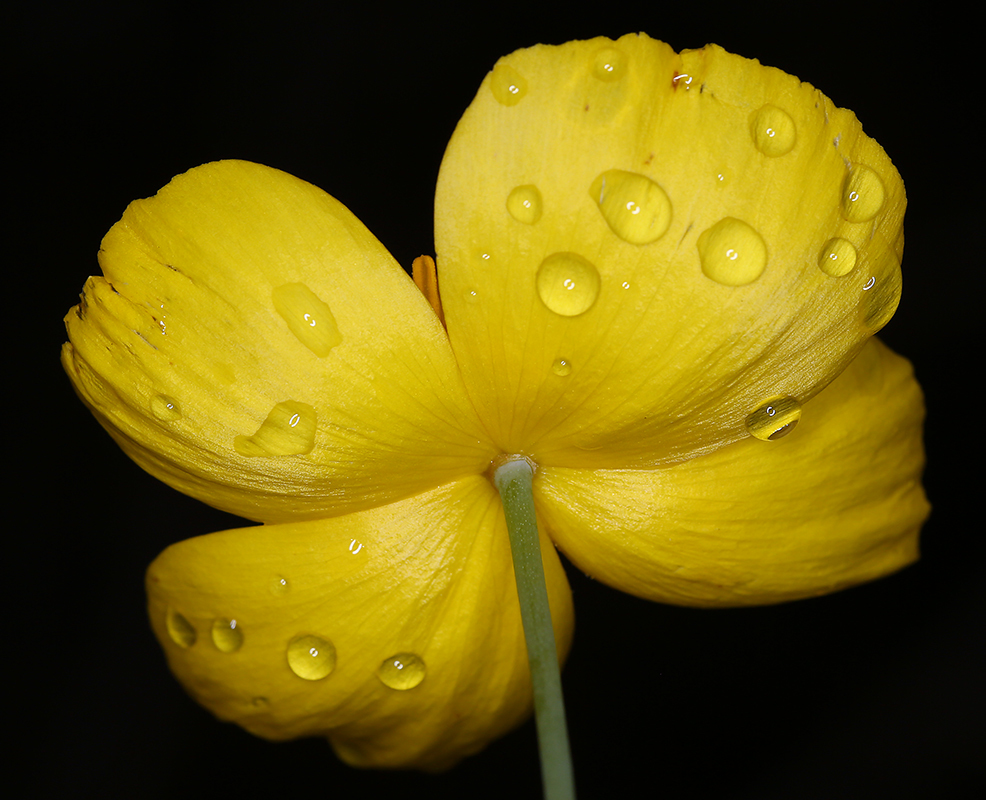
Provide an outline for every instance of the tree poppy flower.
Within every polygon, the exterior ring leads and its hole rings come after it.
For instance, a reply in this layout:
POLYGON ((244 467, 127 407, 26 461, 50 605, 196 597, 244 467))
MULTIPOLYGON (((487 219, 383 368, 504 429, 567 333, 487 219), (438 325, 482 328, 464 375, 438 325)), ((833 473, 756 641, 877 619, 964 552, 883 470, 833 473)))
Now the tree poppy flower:
POLYGON ((904 189, 893 163, 852 114, 797 78, 710 46, 679 53, 641 34, 520 50, 498 62, 459 123, 442 164, 435 201, 439 288, 425 295, 348 209, 319 189, 277 170, 241 161, 212 162, 177 177, 154 197, 134 202, 102 241, 100 267, 69 314, 62 362, 81 398, 130 457, 165 483, 224 510, 264 524, 194 538, 167 548, 147 575, 150 620, 177 678, 210 711, 270 740, 321 735, 352 765, 441 769, 478 750, 530 714, 530 681, 503 512, 488 469, 503 453, 524 456, 536 465, 534 493, 558 652, 564 658, 573 636, 573 601, 555 547, 591 576, 637 596, 695 607, 763 604, 822 594, 893 572, 917 558, 917 536, 929 508, 920 485, 922 398, 909 364, 871 336, 890 320, 899 301, 904 189))

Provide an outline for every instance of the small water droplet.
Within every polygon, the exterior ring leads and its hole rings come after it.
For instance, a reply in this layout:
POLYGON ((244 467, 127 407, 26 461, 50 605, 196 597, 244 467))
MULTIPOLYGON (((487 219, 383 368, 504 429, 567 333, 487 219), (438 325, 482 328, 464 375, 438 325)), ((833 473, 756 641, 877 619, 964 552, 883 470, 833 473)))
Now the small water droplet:
POLYGON ((402 691, 411 689, 419 685, 424 679, 426 675, 426 668, 423 660, 418 656, 412 653, 397 653, 384 661, 376 672, 380 681, 390 688, 402 691))
POLYGON ((766 104, 750 116, 750 130, 754 145, 760 152, 770 157, 778 157, 786 154, 792 150, 796 142, 797 135, 795 122, 787 112, 771 104, 766 104))
POLYGON ((683 88, 688 91, 694 78, 686 73, 678 73, 676 72, 672 79, 672 85, 674 89, 683 88))
POLYGON ((336 663, 336 649, 330 641, 314 635, 301 635, 295 637, 288 643, 286 653, 288 664, 291 670, 300 677, 307 680, 319 680, 325 678, 334 670, 336 663))
POLYGON ((474 304, 478 303, 479 299, 479 295, 476 289, 470 289, 465 291, 464 296, 465 301, 470 304, 474 304))
POLYGON ((865 294, 860 308, 861 322, 869 332, 876 333, 888 323, 896 311, 901 297, 902 277, 899 263, 894 252, 886 252, 879 263, 875 267, 875 272, 863 287, 865 294))
POLYGON ((875 171, 865 165, 853 164, 844 181, 842 193, 842 215, 848 222, 865 222, 876 216, 882 208, 885 201, 885 189, 882 181, 875 171))
POLYGON ((363 548, 363 544, 355 539, 351 539, 349 546, 349 552, 355 555, 359 553, 363 548))
POLYGON ((732 183, 734 179, 734 171, 729 167, 723 166, 716 170, 715 171, 713 181, 715 186, 720 189, 724 189, 732 183))
POLYGON ((159 420, 168 422, 178 420, 182 415, 180 406, 176 400, 171 397, 164 395, 158 395, 153 398, 150 403, 152 414, 159 420))
POLYGON ((295 401, 285 401, 275 406, 257 431, 251 436, 239 435, 234 438, 234 448, 242 455, 249 457, 297 455, 309 453, 314 445, 317 418, 315 410, 307 404, 295 401))
POLYGON ((701 234, 697 242, 702 269, 705 275, 718 283, 729 286, 741 286, 753 282, 763 273, 767 262, 767 251, 765 243, 759 233, 746 222, 727 216, 701 234))
POLYGON ((538 294, 547 308, 562 316, 577 316, 588 310, 599 296, 600 278, 597 270, 590 262, 575 253, 562 252, 549 255, 541 264, 536 275, 536 283, 538 294))
POLYGON ((652 180, 641 174, 613 169, 600 174, 591 184, 590 193, 611 230, 623 240, 636 245, 648 244, 660 238, 667 230, 670 224, 672 213, 671 203, 663 189, 652 180))
POLYGON ((593 60, 592 73, 596 79, 606 82, 612 82, 620 79, 626 74, 628 57, 621 51, 612 47, 606 47, 596 53, 593 60))
POLYGON ((571 374, 572 368, 570 361, 562 358, 554 359, 552 366, 552 371, 556 376, 564 377, 571 374))
POLYGON ((490 88, 496 100, 503 105, 508 106, 516 105, 527 93, 528 87, 526 79, 512 67, 500 61, 494 68, 490 80, 490 88))
POLYGON ((818 263, 820 269, 828 275, 834 277, 840 277, 846 275, 855 268, 857 257, 857 251, 850 241, 840 238, 831 238, 820 252, 818 263))
POLYGON ((511 216, 518 221, 525 224, 535 224, 542 216, 542 199, 540 191, 533 185, 516 186, 510 193, 506 203, 507 209, 511 216))
POLYGON ((197 636, 195 629, 183 615, 168 607, 165 618, 166 628, 170 638, 174 643, 183 648, 191 647, 195 643, 197 636))
POLYGON ((211 629, 211 638, 216 648, 224 653, 231 653, 239 650, 243 643, 243 631, 235 619, 219 618, 213 622, 211 629))
POLYGON ((270 584, 270 592, 277 596, 283 596, 289 591, 289 584, 287 579, 281 576, 276 576, 270 584))
POLYGON ((801 414, 801 404, 792 397, 778 397, 764 403, 748 416, 746 420, 746 426, 751 435, 763 441, 772 441, 783 437, 792 431, 799 421, 801 414))
POLYGON ((343 340, 335 319, 328 305, 306 286, 301 283, 290 283, 279 286, 272 291, 272 299, 275 309, 285 321, 290 331, 310 350, 319 357, 324 357, 343 340))

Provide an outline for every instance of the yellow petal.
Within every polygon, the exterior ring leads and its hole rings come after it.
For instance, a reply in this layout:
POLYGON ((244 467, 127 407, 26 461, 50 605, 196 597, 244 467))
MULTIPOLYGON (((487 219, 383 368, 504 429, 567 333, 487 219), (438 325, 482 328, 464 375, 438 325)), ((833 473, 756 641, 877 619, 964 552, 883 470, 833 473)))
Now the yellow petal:
POLYGON ((245 162, 227 161, 204 165, 174 179, 153 198, 134 202, 105 238, 99 256, 104 276, 89 279, 80 302, 65 318, 70 340, 63 350, 63 363, 79 394, 127 453, 148 471, 178 489, 246 518, 268 521, 315 517, 379 505, 485 468, 493 451, 467 400, 444 331, 424 298, 382 246, 345 207, 317 188, 277 170, 245 162))
POLYGON ((498 62, 460 122, 443 161, 436 198, 436 243, 442 300, 451 342, 473 401, 501 450, 527 454, 543 465, 620 468, 661 466, 743 438, 748 409, 773 396, 791 396, 804 403, 841 371, 870 335, 890 319, 899 297, 903 185, 881 146, 863 134, 857 118, 799 79, 711 46, 679 54, 641 34, 520 50, 498 62))
MULTIPOLYGON (((193 697, 222 719, 235 721, 255 734, 276 740, 310 735, 327 736, 343 760, 361 766, 441 769, 476 751, 523 720, 531 710, 531 687, 507 534, 499 499, 487 479, 473 476, 390 506, 327 520, 288 523, 227 531, 185 541, 168 548, 150 567, 147 580, 151 622, 173 670, 193 697)), ((572 634, 572 602, 565 575, 551 542, 542 534, 542 551, 560 656, 567 653, 572 634)))
POLYGON ((918 529, 930 510, 919 482, 924 459, 921 437, 923 401, 909 363, 874 338, 849 368, 807 406, 790 434, 774 441, 751 438, 670 468, 651 471, 595 471, 549 468, 538 471, 535 486, 538 507, 559 547, 583 570, 610 585, 645 598, 684 605, 716 606, 770 603, 820 594, 889 574, 918 558, 918 529))

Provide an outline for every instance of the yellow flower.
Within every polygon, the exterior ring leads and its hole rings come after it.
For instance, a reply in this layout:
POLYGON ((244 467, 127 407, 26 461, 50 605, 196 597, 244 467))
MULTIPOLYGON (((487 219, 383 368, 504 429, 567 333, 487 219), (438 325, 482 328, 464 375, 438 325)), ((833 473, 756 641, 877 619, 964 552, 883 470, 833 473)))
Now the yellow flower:
POLYGON ((918 530, 929 509, 920 486, 922 399, 908 363, 870 337, 890 319, 899 300, 904 188, 890 160, 854 118, 807 83, 711 46, 679 54, 644 35, 521 50, 497 63, 456 129, 442 165, 436 196, 436 248, 446 329, 425 298, 380 244, 347 209, 321 190, 278 171, 246 162, 213 162, 178 177, 151 199, 134 202, 107 235, 99 253, 103 276, 88 279, 80 304, 68 313, 63 363, 80 396, 125 451, 146 470, 183 492, 263 525, 198 537, 167 548, 148 570, 149 616, 174 672, 192 695, 217 715, 273 740, 320 734, 353 765, 445 768, 518 724, 530 712, 530 683, 502 508, 487 471, 500 454, 521 454, 536 462, 535 497, 559 654, 564 657, 572 638, 572 600, 554 544, 588 574, 639 597, 694 606, 758 605, 820 594, 893 572, 916 558, 918 530))

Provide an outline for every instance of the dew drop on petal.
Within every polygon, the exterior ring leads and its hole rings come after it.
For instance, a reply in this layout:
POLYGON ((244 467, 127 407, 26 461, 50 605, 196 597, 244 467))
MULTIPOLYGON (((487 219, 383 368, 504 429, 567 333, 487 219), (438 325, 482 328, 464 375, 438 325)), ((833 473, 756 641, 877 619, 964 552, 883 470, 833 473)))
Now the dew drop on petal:
POLYGON ((786 154, 792 150, 796 142, 797 135, 795 122, 787 112, 771 104, 766 104, 751 115, 750 124, 750 130, 754 145, 760 152, 770 157, 778 157, 786 154))
POLYGON ((863 326, 871 333, 876 333, 888 323, 895 313, 900 301, 902 285, 902 277, 899 263, 894 253, 888 252, 884 256, 881 264, 877 265, 875 272, 863 286, 864 293, 860 309, 860 318, 863 326))
POLYGON ((197 635, 194 628, 184 616, 173 609, 168 608, 166 612, 165 621, 165 625, 169 636, 174 643, 183 648, 187 648, 193 645, 197 639, 197 635))
POLYGON ((234 440, 234 448, 242 455, 249 457, 297 455, 309 453, 314 445, 317 417, 315 410, 307 404, 295 401, 285 401, 275 406, 254 435, 237 435, 234 440))
POLYGON ((473 305, 479 302, 479 292, 475 289, 467 289, 464 293, 464 298, 466 302, 473 305))
POLYGON ((494 68, 490 80, 490 88, 496 100, 503 105, 510 106, 516 105, 527 93, 528 89, 527 80, 512 67, 500 61, 494 68))
POLYGON ((603 82, 612 82, 618 80, 626 74, 628 59, 624 52, 612 47, 606 47, 596 53, 593 60, 592 69, 592 75, 603 82))
POLYGON ((276 287, 272 292, 273 304, 278 313, 285 321, 289 329, 301 342, 318 357, 324 357, 343 340, 335 319, 328 305, 306 286, 301 283, 290 283, 276 287))
POLYGON ((300 635, 295 637, 288 643, 286 653, 288 664, 291 670, 300 677, 307 680, 319 680, 325 678, 334 670, 336 662, 336 649, 330 641, 314 635, 300 635))
POLYGON ((565 377, 571 374, 572 368, 570 360, 559 358, 554 360, 552 367, 552 371, 556 376, 565 377))
POLYGON ((630 244, 645 245, 657 240, 666 232, 671 222, 672 208, 668 196, 658 184, 641 174, 614 169, 601 173, 590 186, 590 194, 613 233, 630 244))
POLYGON ((547 308, 557 314, 568 317, 580 315, 589 309, 597 299, 600 286, 600 277, 594 265, 579 255, 569 252, 562 252, 549 255, 541 264, 536 275, 536 285, 539 296, 547 308))
POLYGON ((182 415, 180 406, 176 400, 171 397, 164 395, 158 395, 151 399, 150 407, 152 413, 158 420, 169 422, 179 419, 182 415))
POLYGON ((283 596, 289 591, 289 583, 285 577, 279 575, 274 577, 269 586, 271 594, 278 596, 283 596))
POLYGON ((857 259, 857 251, 850 241, 840 238, 831 238, 821 250, 818 261, 819 268, 830 277, 841 277, 852 271, 855 267, 857 259))
POLYGON ((424 679, 426 675, 426 669, 424 661, 418 656, 412 653, 398 653, 385 660, 377 670, 377 675, 382 683, 392 689, 403 691, 411 689, 419 685, 424 679))
POLYGON ((525 185, 516 187, 511 191, 507 199, 506 206, 508 211, 513 218, 522 223, 530 225, 536 223, 541 218, 543 207, 541 194, 535 185, 525 185))
POLYGON ((746 222, 727 216, 701 234, 697 243, 702 269, 705 275, 718 283, 729 286, 741 286, 753 282, 763 273, 767 262, 767 248, 760 234, 746 222))
POLYGON ((211 636, 213 643, 217 649, 224 653, 231 653, 239 650, 243 643, 243 635, 242 628, 235 619, 219 618, 213 621, 211 629, 211 636))
POLYGON ((842 192, 842 215, 847 221, 856 223, 870 220, 882 209, 885 199, 885 189, 882 181, 875 171, 863 165, 853 164, 844 181, 842 192))
POLYGON ((782 438, 792 431, 799 421, 801 414, 801 404, 792 397, 777 397, 762 404, 746 418, 746 426, 751 435, 763 441, 771 441, 782 438))

